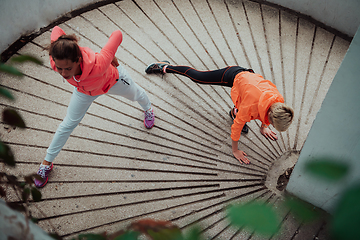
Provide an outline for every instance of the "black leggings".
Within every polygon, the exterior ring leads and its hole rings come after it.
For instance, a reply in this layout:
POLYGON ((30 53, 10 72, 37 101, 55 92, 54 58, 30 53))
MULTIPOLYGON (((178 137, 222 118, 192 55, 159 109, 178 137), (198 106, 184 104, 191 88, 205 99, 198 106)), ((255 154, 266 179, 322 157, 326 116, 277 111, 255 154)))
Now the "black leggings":
POLYGON ((229 66, 225 68, 216 70, 208 71, 200 71, 195 69, 188 66, 176 66, 168 65, 166 69, 166 73, 174 73, 179 74, 185 76, 189 78, 194 82, 201 84, 219 85, 223 86, 232 87, 235 76, 239 73, 243 71, 248 71, 253 72, 253 70, 244 68, 237 66, 229 66))

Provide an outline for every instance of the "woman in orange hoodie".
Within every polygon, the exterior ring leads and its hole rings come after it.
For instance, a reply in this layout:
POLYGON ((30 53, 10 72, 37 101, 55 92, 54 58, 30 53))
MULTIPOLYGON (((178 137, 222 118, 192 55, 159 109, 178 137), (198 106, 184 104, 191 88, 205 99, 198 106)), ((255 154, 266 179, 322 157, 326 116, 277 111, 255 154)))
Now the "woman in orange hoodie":
POLYGON ((147 73, 176 73, 188 77, 193 81, 200 84, 207 84, 231 87, 231 98, 235 107, 229 112, 234 120, 231 130, 232 146, 232 150, 235 157, 242 163, 248 164, 251 162, 246 158, 246 153, 238 149, 238 143, 242 131, 247 132, 245 123, 258 118, 262 123, 260 131, 265 137, 273 140, 277 140, 276 133, 269 129, 268 125, 272 124, 278 131, 286 131, 293 119, 294 114, 293 109, 285 104, 282 96, 278 91, 275 85, 268 80, 266 80, 260 75, 254 73, 252 69, 248 69, 237 66, 231 66, 221 69, 210 71, 200 71, 188 66, 173 66, 167 61, 150 64, 145 71, 147 73))
POLYGON ((71 133, 80 122, 93 101, 98 97, 106 93, 110 94, 119 95, 133 101, 137 101, 143 109, 145 115, 144 122, 145 128, 152 128, 154 125, 154 115, 150 100, 143 89, 132 80, 128 73, 118 62, 115 54, 122 41, 122 33, 118 30, 113 32, 106 44, 99 53, 95 53, 90 49, 86 47, 81 47, 77 45, 78 39, 73 35, 66 35, 61 28, 56 26, 52 31, 51 36, 51 44, 49 48, 50 66, 72 85, 75 86, 67 111, 66 116, 63 121, 59 126, 47 151, 47 154, 38 171, 38 175, 42 176, 42 181, 36 179, 34 184, 38 187, 43 187, 47 183, 49 174, 53 167, 53 161, 65 144, 71 133))

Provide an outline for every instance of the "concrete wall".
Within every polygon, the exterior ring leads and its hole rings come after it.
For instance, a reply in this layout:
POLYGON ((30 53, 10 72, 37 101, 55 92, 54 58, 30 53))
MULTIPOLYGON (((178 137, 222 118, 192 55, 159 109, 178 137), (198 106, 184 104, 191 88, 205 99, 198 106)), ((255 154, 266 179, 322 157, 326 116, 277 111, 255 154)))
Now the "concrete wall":
MULTIPOLYGON (((0 3, 0 53, 5 50, 22 35, 34 32, 48 25, 56 19, 65 14, 71 11, 96 2, 101 2, 101 0, 22 0, 1 0, 0 3)), ((360 23, 360 15, 358 12, 360 8, 360 0, 266 0, 269 2, 274 3, 312 17, 317 20, 346 34, 353 37, 360 23)))
POLYGON ((38 31, 39 29, 48 25, 55 20, 65 14, 76 9, 83 7, 92 3, 99 2, 99 0, 45 0, 0 0, 0 53, 5 50, 22 35, 38 31))
POLYGON ((319 111, 313 124, 290 179, 287 187, 287 191, 331 213, 341 193, 345 188, 356 182, 360 183, 360 127, 359 123, 360 117, 360 70, 359 66, 360 60, 360 28, 359 28, 337 73, 319 111), (336 184, 317 180, 304 172, 305 164, 315 158, 324 156, 333 158, 337 161, 345 163, 350 166, 350 174, 342 181, 336 184))
POLYGON ((277 4, 293 10, 300 13, 310 16, 316 20, 339 31, 352 37, 354 36, 357 30, 360 25, 360 16, 359 12, 360 8, 360 0, 265 0, 265 1, 277 4))
POLYGON ((0 240, 9 239, 25 239, 48 240, 55 240, 50 237, 47 233, 38 226, 28 219, 24 219, 26 218, 21 213, 11 209, 8 207, 3 199, 0 199, 0 240))

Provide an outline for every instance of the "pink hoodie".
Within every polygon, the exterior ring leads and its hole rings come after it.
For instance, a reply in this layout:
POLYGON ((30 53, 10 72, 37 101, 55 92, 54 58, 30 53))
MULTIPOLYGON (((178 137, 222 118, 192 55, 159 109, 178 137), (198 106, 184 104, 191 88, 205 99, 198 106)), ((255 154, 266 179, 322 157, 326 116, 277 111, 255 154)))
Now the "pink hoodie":
MULTIPOLYGON (((108 41, 99 53, 96 53, 89 48, 85 47, 80 47, 81 52, 83 61, 80 65, 83 74, 75 76, 76 80, 72 79, 66 79, 70 84, 76 87, 78 91, 91 96, 100 95, 108 92, 109 89, 117 82, 119 75, 117 68, 111 65, 113 59, 118 48, 122 41, 122 34, 120 30, 117 30, 112 33, 108 41)), ((55 41, 61 36, 66 34, 60 27, 56 26, 52 31, 51 36, 51 42, 55 41)), ((55 63, 50 55, 50 63, 52 68, 57 71, 55 63)))
POLYGON ((285 103, 282 95, 278 91, 275 85, 268 80, 265 80, 261 75, 245 71, 238 74, 235 77, 233 86, 231 90, 231 97, 234 104, 237 109, 238 107, 238 112, 231 128, 231 136, 232 140, 237 141, 240 139, 241 131, 245 123, 255 119, 259 119, 263 124, 268 125, 270 124, 268 117, 268 111, 271 105, 277 102, 285 103))

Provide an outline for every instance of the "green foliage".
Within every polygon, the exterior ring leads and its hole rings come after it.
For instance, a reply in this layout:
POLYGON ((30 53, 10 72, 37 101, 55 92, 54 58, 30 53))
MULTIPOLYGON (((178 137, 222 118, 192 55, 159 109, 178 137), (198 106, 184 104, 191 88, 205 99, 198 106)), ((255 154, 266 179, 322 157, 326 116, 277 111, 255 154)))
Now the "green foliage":
POLYGON ((36 187, 32 187, 31 189, 31 193, 32 197, 35 202, 39 202, 40 201, 42 196, 41 193, 36 187))
MULTIPOLYGON (((32 62, 36 64, 41 65, 42 64, 42 60, 32 56, 28 55, 22 55, 18 56, 11 58, 10 63, 17 63, 32 62)), ((15 76, 22 77, 23 75, 24 74, 15 67, 8 64, 0 63, 0 72, 2 72, 15 76)))
MULTIPOLYGON (((335 211, 330 221, 330 233, 333 239, 338 240, 347 240, 360 239, 360 204, 359 206, 360 198, 360 185, 355 185, 346 190, 341 196, 339 201, 335 207, 335 211)), ((333 182, 339 181, 345 177, 348 173, 349 167, 344 164, 336 162, 333 160, 324 158, 320 158, 311 162, 306 165, 306 171, 324 180, 329 180, 333 182)))
POLYGON ((2 114, 2 118, 5 123, 13 126, 21 128, 25 128, 26 126, 24 121, 18 112, 12 109, 5 109, 2 114))
POLYGON ((62 236, 61 238, 57 233, 50 233, 49 236, 56 240, 62 240, 62 236))
POLYGON ((336 208, 334 213, 333 218, 331 225, 331 232, 334 239, 345 240, 360 239, 360 203, 359 205, 360 199, 360 185, 355 185, 349 189, 342 195, 340 200, 336 208))
POLYGON ((198 227, 196 226, 190 230, 188 234, 184 237, 184 240, 198 240, 202 239, 201 236, 201 229, 198 227))
POLYGON ((137 240, 139 235, 140 235, 140 233, 132 231, 129 231, 125 232, 126 233, 120 235, 113 239, 116 240, 137 240))
POLYGON ((6 144, 1 143, 0 160, 1 160, 7 165, 13 167, 15 167, 16 164, 14 156, 9 146, 5 145, 6 144))
POLYGON ((310 204, 292 196, 286 196, 285 201, 285 206, 286 206, 293 211, 291 212, 296 216, 299 221, 304 222, 310 222, 315 220, 320 217, 320 213, 310 204))
POLYGON ((148 233, 152 238, 154 240, 175 240, 182 239, 182 234, 179 228, 170 228, 168 229, 163 229, 157 232, 154 231, 150 229, 148 232, 148 233))
POLYGON ((119 231, 109 235, 105 233, 99 234, 88 233, 86 234, 81 234, 76 238, 72 240, 138 240, 138 237, 142 234, 148 237, 147 239, 156 240, 201 240, 201 233, 200 228, 196 227, 191 229, 186 236, 182 235, 180 228, 170 222, 166 221, 158 221, 151 219, 144 219, 132 223, 127 229, 119 231))
POLYGON ((96 234, 89 233, 87 234, 81 234, 78 236, 78 240, 106 240, 106 237, 102 236, 104 235, 96 234))
MULTIPOLYGON (((360 185, 358 185, 344 192, 336 208, 336 210, 330 221, 330 228, 331 237, 336 240, 349 239, 360 239, 360 203, 360 185)), ((274 210, 272 207, 255 202, 246 204, 236 205, 229 208, 229 217, 232 224, 239 227, 248 226, 255 230, 255 232, 266 234, 274 234, 278 231, 279 221, 274 210)), ((305 171, 320 179, 326 181, 335 182, 345 178, 349 171, 349 167, 332 159, 324 158, 318 158, 308 163, 305 167, 305 171)), ((301 222, 305 223, 313 221, 319 218, 321 214, 314 206, 310 204, 292 196, 286 196, 284 204, 297 218, 301 222)))
POLYGON ((36 222, 37 224, 39 220, 37 218, 31 217, 31 219, 30 220, 34 223, 36 224, 36 222))
POLYGON ((229 209, 229 216, 231 223, 237 226, 247 226, 255 230, 256 232, 267 235, 271 235, 277 233, 280 222, 274 210, 271 206, 267 205, 257 202, 250 202, 250 203, 231 206, 229 209))
POLYGON ((325 180, 332 181, 337 181, 343 178, 348 172, 348 166, 330 159, 324 158, 320 158, 312 161, 307 164, 306 163, 305 171, 306 171, 312 174, 317 177, 322 178, 325 180))
POLYGON ((15 63, 34 62, 33 63, 40 65, 43 63, 42 60, 30 55, 19 55, 21 56, 16 56, 11 58, 10 62, 15 63))
POLYGON ((22 193, 22 199, 25 203, 27 201, 29 197, 31 192, 30 188, 24 188, 23 192, 22 193))
POLYGON ((16 68, 12 66, 1 63, 0 64, 0 72, 8 73, 8 74, 21 77, 22 75, 23 77, 23 73, 21 72, 16 68))
MULTIPOLYGON (((14 127, 25 128, 26 126, 24 121, 21 116, 16 110, 7 108, 2 113, 2 121, 14 127)), ((9 166, 14 167, 16 164, 14 156, 9 146, 0 141, 0 161, 9 166)), ((14 57, 10 60, 10 63, 18 63, 29 62, 27 61, 33 62, 37 64, 42 64, 41 60, 29 55, 22 55, 14 57)), ((23 76, 23 73, 13 66, 4 63, 0 63, 0 71, 8 74, 20 77, 23 76)), ((4 97, 11 100, 15 100, 13 96, 8 89, 0 88, 0 97, 4 97)))
MULTIPOLYGON (((37 202, 41 200, 41 192, 33 186, 33 178, 42 178, 36 174, 31 174, 24 177, 25 182, 20 182, 16 176, 7 174, 2 168, 0 175, 0 181, 2 184, 10 186, 13 191, 14 189, 15 195, 19 197, 20 202, 7 202, 7 205, 11 208, 18 211, 24 212, 27 218, 33 221, 38 221, 30 215, 31 213, 28 208, 29 206, 29 199, 31 195, 34 202, 37 202)), ((24 121, 21 116, 16 110, 7 108, 2 113, 2 121, 6 124, 8 124, 13 127, 25 128, 26 126, 24 121)), ((9 146, 0 141, 0 162, 3 162, 6 166, 16 167, 16 162, 14 156, 9 146)), ((0 63, 0 72, 20 77, 24 74, 15 67, 6 64, 0 63)), ((30 61, 40 65, 42 61, 32 56, 24 55, 11 58, 10 63, 21 63, 30 61)), ((14 101, 14 98, 10 91, 4 88, 0 88, 0 96, 14 101)), ((0 197, 6 197, 7 195, 5 189, 9 189, 6 187, 4 188, 0 185, 0 197)))
POLYGON ((9 99, 9 100, 13 100, 15 99, 11 93, 11 92, 3 88, 0 88, 0 96, 2 96, 9 99))

